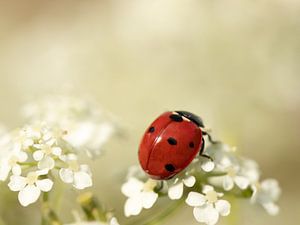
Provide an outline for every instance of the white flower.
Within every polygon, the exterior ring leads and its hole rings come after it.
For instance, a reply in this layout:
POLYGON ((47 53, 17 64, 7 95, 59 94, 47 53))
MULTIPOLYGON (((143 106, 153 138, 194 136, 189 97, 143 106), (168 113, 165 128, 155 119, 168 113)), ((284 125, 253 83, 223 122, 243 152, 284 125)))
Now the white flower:
POLYGON ((38 164, 38 168, 41 169, 46 169, 50 170, 54 168, 55 164, 55 159, 54 161, 53 157, 58 157, 62 154, 62 150, 59 146, 53 145, 58 141, 50 135, 44 135, 42 139, 42 143, 32 145, 37 149, 33 154, 33 156, 34 160, 39 161, 38 164))
POLYGON ((256 182, 258 183, 251 185, 253 192, 251 199, 251 202, 256 203, 258 203, 262 205, 270 215, 274 215, 278 214, 279 210, 279 207, 274 202, 278 201, 279 197, 281 193, 281 189, 280 188, 277 180, 273 179, 266 179, 260 183, 256 182))
POLYGON ((22 170, 20 165, 18 164, 26 161, 28 157, 26 153, 22 151, 17 150, 13 150, 13 151, 7 153, 8 156, 5 157, 0 160, 0 180, 2 181, 6 180, 10 171, 15 175, 21 175, 22 170))
POLYGON ((230 204, 228 201, 224 200, 219 200, 218 198, 223 196, 223 194, 221 193, 216 192, 212 186, 206 185, 205 184, 202 191, 205 195, 195 192, 190 192, 186 200, 186 203, 191 206, 195 208, 194 209, 193 213, 195 218, 198 222, 206 223, 208 225, 212 225, 216 224, 219 218, 219 215, 224 216, 225 216, 229 215, 230 211, 230 204))
POLYGON ((37 201, 41 193, 41 191, 46 192, 50 191, 52 189, 53 183, 49 178, 38 180, 39 175, 44 175, 46 171, 37 171, 35 172, 29 172, 26 177, 15 175, 10 176, 10 181, 8 185, 11 190, 14 191, 19 191, 18 198, 22 206, 27 206, 37 201))
POLYGON ((220 177, 222 180, 222 182, 224 190, 228 191, 232 189, 233 189, 235 183, 240 189, 244 190, 249 186, 250 182, 248 178, 244 176, 240 173, 240 167, 238 163, 234 162, 227 157, 224 157, 220 163, 219 162, 218 167, 222 172, 226 172, 226 175, 220 177))
POLYGON ((141 211, 143 208, 148 209, 152 207, 156 201, 158 197, 158 194, 153 191, 157 184, 157 182, 151 179, 150 179, 145 183, 133 177, 131 177, 124 185, 123 183, 121 190, 124 195, 128 197, 125 204, 124 208, 125 216, 138 215, 141 211))
POLYGON ((205 172, 211 172, 215 167, 215 162, 208 158, 204 157, 200 155, 199 157, 200 165, 201 169, 205 172))
POLYGON ((115 125, 108 120, 96 103, 84 98, 67 95, 50 95, 25 105, 23 112, 25 118, 32 122, 39 121, 46 121, 48 124, 57 126, 68 130, 68 135, 62 137, 79 151, 84 151, 91 157, 100 153, 103 146, 115 131, 115 125))
POLYGON ((259 180, 260 174, 259 168, 257 163, 253 160, 245 158, 243 158, 242 157, 240 165, 241 163, 240 173, 244 176, 249 180, 250 184, 256 183, 259 180))
POLYGON ((184 185, 188 187, 193 187, 196 181, 196 178, 193 176, 189 176, 185 178, 180 180, 179 178, 175 179, 174 183, 173 185, 169 187, 168 191, 168 195, 170 199, 174 200, 179 199, 182 197, 183 193, 183 189, 184 185))
POLYGON ((84 165, 79 165, 76 154, 68 154, 68 155, 60 157, 68 166, 67 168, 61 168, 59 171, 60 178, 66 183, 72 183, 75 188, 78 189, 83 189, 92 186, 93 182, 92 183, 91 173, 89 168, 88 165, 82 164, 84 165))

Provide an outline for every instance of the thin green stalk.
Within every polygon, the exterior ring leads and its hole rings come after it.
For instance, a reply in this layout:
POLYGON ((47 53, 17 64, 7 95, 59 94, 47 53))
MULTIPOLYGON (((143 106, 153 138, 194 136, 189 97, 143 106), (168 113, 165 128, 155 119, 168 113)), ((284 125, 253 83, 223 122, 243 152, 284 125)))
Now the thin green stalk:
POLYGON ((100 203, 94 195, 90 192, 86 192, 84 193, 79 195, 77 199, 77 200, 80 205, 86 216, 88 221, 94 221, 107 222, 106 213, 106 211, 103 205, 100 204, 100 203))
POLYGON ((41 208, 42 216, 41 225, 61 225, 63 224, 59 221, 58 217, 54 211, 50 208, 49 203, 49 193, 45 192, 42 197, 41 208))

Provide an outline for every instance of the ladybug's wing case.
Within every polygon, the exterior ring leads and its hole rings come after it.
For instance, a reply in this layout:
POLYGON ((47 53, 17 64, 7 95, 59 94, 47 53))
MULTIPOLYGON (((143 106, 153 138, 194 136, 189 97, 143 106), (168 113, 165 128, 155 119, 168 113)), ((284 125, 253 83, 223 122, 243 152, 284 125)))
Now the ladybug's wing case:
POLYGON ((184 119, 183 121, 179 122, 175 122, 169 123, 158 139, 155 141, 152 152, 151 152, 147 169, 150 171, 149 175, 153 178, 158 179, 167 179, 172 177, 185 168, 186 168, 199 152, 202 142, 202 132, 200 128, 193 123, 184 119))
POLYGON ((165 112, 156 119, 147 129, 143 137, 139 147, 139 153, 138 151, 139 159, 140 163, 143 169, 144 169, 147 173, 148 169, 149 158, 157 139, 159 138, 161 134, 168 125, 172 122, 169 117, 172 113, 170 112, 165 112))

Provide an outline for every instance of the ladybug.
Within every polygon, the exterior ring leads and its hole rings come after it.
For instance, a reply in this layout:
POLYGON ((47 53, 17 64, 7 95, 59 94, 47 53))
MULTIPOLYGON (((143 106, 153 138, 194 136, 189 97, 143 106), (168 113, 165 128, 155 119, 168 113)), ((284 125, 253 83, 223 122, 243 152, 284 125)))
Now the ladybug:
POLYGON ((204 130, 204 125, 202 119, 195 114, 185 111, 175 111, 171 112, 169 111, 160 115, 147 129, 141 141, 138 154, 141 167, 152 179, 161 180, 166 180, 171 178, 187 167, 198 154, 211 159, 209 156, 203 154, 204 148, 204 140, 203 135, 208 135, 209 140, 213 143, 210 136, 204 130))

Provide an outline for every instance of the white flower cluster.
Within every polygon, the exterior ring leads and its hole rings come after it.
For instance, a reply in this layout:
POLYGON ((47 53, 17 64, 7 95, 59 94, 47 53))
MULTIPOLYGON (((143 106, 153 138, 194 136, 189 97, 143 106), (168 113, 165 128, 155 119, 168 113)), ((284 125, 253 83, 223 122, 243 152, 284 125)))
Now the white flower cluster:
POLYGON ((100 154, 103 146, 115 131, 115 124, 111 122, 96 103, 88 99, 81 98, 65 95, 52 95, 29 103, 24 106, 23 111, 23 115, 27 121, 33 122, 40 121, 44 121, 48 124, 57 126, 68 131, 68 135, 63 138, 79 151, 84 151, 91 157, 100 154))
POLYGON ((212 225, 216 224, 220 216, 227 216, 230 212, 230 202, 221 198, 229 192, 238 196, 248 197, 252 203, 259 203, 266 209, 269 214, 274 215, 278 213, 279 208, 275 203, 278 199, 281 192, 277 181, 273 179, 269 179, 259 182, 260 173, 256 162, 252 160, 243 158, 236 154, 235 149, 223 144, 212 144, 206 148, 205 154, 209 155, 213 160, 213 162, 208 159, 201 156, 195 159, 187 169, 173 178, 167 181, 159 181, 148 179, 144 173, 137 167, 131 168, 126 183, 124 183, 121 189, 123 194, 128 198, 125 203, 124 210, 126 216, 138 215, 143 208, 148 209, 152 207, 158 198, 158 196, 163 196, 167 195, 171 200, 176 200, 180 199, 184 196, 186 197, 185 202, 190 206, 194 207, 193 214, 197 221, 208 225, 212 225))
POLYGON ((8 187, 13 191, 19 192, 18 197, 19 201, 23 206, 27 206, 37 200, 42 192, 47 192, 51 190, 53 185, 53 178, 55 171, 58 171, 61 179, 67 183, 71 183, 76 189, 83 189, 92 186, 91 174, 87 165, 80 165, 71 144, 66 141, 64 137, 67 135, 67 132, 58 128, 51 127, 44 123, 37 123, 32 125, 27 125, 20 129, 6 134, 2 136, 1 140, 0 174, 0 180, 3 181, 9 179, 8 187))

